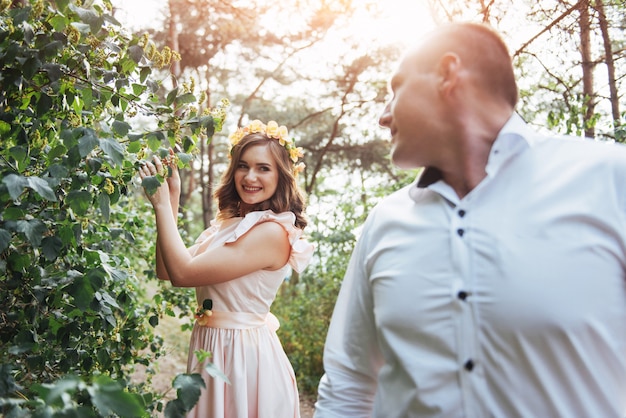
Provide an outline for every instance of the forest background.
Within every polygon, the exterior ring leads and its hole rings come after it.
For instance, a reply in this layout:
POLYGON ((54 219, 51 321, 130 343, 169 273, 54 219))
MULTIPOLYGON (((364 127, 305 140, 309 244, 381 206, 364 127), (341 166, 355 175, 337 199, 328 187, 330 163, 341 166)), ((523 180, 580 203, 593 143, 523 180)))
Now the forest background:
MULTIPOLYGON (((182 416, 195 402, 202 383, 197 374, 180 373, 162 389, 152 379, 158 375, 158 360, 171 355, 159 325, 176 318, 182 335, 189 330, 195 308, 193 292, 158 282, 153 271, 155 232, 152 213, 135 174, 140 162, 175 145, 183 177, 180 228, 189 243, 215 217, 212 189, 227 162, 227 133, 252 119, 273 120, 286 125, 305 152, 306 169, 298 178, 308 196, 310 224, 306 232, 317 247, 313 262, 304 273, 289 277, 272 309, 281 321, 280 337, 294 367, 303 396, 313 395, 323 370, 321 362, 324 339, 337 292, 361 223, 379 199, 414 180, 417 171, 399 171, 390 164, 388 135, 376 123, 388 95, 387 80, 404 47, 418 40, 420 31, 450 20, 485 22, 500 30, 510 47, 521 88, 519 114, 536 127, 606 141, 625 141, 626 7, 624 0, 486 0, 466 1, 424 0, 417 12, 412 3, 353 0, 292 0, 284 1, 164 0, 143 5, 159 10, 159 18, 143 28, 123 11, 123 2, 62 0, 0 0, 0 409, 3 416, 182 416), (388 25, 392 16, 403 16, 402 23, 388 25)), ((155 189, 164 178, 159 175, 143 183, 149 189, 155 189)))

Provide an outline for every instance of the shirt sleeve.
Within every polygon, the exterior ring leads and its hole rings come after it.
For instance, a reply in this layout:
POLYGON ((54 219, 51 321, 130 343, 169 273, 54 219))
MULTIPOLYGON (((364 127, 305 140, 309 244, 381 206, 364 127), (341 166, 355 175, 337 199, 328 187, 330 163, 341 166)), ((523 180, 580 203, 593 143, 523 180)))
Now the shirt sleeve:
POLYGON ((315 406, 315 418, 371 417, 374 398, 377 387, 377 375, 382 363, 382 357, 379 347, 376 330, 371 291, 366 260, 367 246, 364 232, 353 253, 341 287, 331 320, 324 351, 324 365, 325 373, 320 382, 318 390, 318 399, 315 406))

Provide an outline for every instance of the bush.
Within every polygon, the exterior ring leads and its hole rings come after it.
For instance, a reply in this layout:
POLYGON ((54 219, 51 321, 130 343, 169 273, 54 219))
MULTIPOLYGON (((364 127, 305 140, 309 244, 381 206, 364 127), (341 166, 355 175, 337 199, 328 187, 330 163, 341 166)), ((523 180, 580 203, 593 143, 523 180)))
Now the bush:
MULTIPOLYGON (((138 38, 124 34, 110 13, 111 6, 106 0, 81 8, 68 0, 46 1, 0 2, 0 136, 0 301, 0 414, 17 415, 20 409, 66 410, 70 403, 87 416, 106 415, 139 401, 143 413, 153 408, 163 408, 154 394, 132 395, 148 389, 140 385, 131 387, 128 376, 134 364, 149 364, 160 351, 159 339, 153 337, 150 326, 163 313, 162 308, 140 301, 142 283, 149 277, 138 275, 134 268, 153 256, 153 230, 146 229, 145 213, 134 205, 136 169, 143 159, 154 153, 164 156, 170 146, 180 145, 179 166, 188 164, 198 140, 210 138, 222 125, 223 108, 212 114, 197 115, 192 105, 197 101, 190 91, 168 91, 150 78, 154 68, 166 67, 176 54, 166 49, 157 51, 147 37, 138 38), (135 134, 131 122, 135 114, 151 118, 152 128, 135 134)), ((164 177, 160 175, 145 180, 146 188, 157 188, 164 177)))

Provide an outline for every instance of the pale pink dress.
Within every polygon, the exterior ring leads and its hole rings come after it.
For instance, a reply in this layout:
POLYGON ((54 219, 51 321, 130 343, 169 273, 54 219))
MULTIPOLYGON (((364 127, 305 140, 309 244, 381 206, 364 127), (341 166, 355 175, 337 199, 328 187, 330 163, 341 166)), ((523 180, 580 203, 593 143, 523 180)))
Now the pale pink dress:
POLYGON ((213 221, 212 226, 203 232, 189 251, 194 255, 213 247, 236 241, 258 223, 270 221, 279 223, 285 228, 292 246, 292 252, 287 265, 276 271, 261 270, 224 283, 196 288, 197 302, 200 307, 205 299, 211 299, 213 303, 209 326, 194 325, 191 338, 187 372, 202 372, 207 388, 202 393, 199 402, 187 417, 209 418, 300 418, 298 392, 294 371, 277 336, 278 321, 269 311, 281 284, 293 269, 299 272, 305 268, 313 254, 313 245, 301 238, 302 231, 294 226, 295 215, 289 211, 278 214, 268 210, 248 213, 244 218, 235 218, 224 221, 213 221), (209 376, 193 354, 198 348, 212 353, 211 362, 230 379, 231 385, 226 384, 222 378, 209 376))

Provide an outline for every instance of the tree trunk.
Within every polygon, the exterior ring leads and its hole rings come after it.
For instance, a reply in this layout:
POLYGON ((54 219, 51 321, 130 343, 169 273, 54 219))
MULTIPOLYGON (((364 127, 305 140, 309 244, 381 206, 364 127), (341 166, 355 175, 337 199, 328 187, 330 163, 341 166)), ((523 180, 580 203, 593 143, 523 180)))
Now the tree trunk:
POLYGON ((213 155, 214 147, 212 141, 201 140, 200 149, 200 159, 199 180, 200 188, 201 192, 202 210, 204 228, 208 228, 212 219, 214 218, 213 205, 213 186, 214 182, 213 155))
POLYGON ((613 122, 614 129, 618 128, 621 124, 621 119, 619 105, 619 98, 615 74, 615 65, 612 48, 612 44, 609 32, 607 20, 605 12, 603 0, 595 0, 595 8, 598 13, 599 24, 602 36, 605 56, 605 62, 607 67, 608 77, 608 81, 613 122))
POLYGON ((593 88, 593 74, 594 64, 591 57, 591 27, 589 8, 588 2, 584 1, 579 4, 579 9, 580 17, 579 21, 580 35, 580 49, 582 61, 583 85, 583 102, 585 109, 583 124, 585 136, 593 138, 595 133, 593 118, 595 111, 595 96, 593 88))

